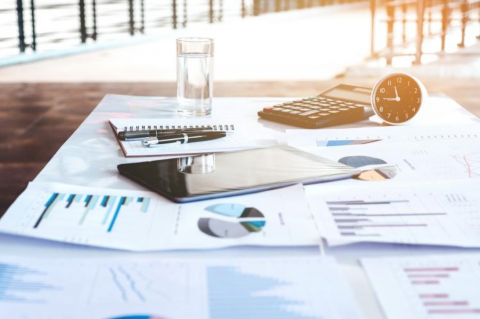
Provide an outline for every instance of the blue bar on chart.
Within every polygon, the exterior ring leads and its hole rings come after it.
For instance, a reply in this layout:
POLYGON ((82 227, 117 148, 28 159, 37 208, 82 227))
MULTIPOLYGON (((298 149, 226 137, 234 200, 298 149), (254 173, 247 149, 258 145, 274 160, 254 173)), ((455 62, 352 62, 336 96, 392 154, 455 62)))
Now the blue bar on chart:
POLYGON ((86 208, 89 204, 92 198, 92 195, 87 195, 84 202, 85 202, 85 206, 86 208))
POLYGON ((121 209, 124 204, 125 206, 126 200, 127 202, 127 197, 121 197, 116 210, 114 214, 109 227, 108 228, 107 232, 111 232, 117 219, 121 209))
POLYGON ((75 198, 76 195, 75 194, 71 194, 71 196, 70 194, 67 200, 67 206, 66 204, 65 208, 69 208, 70 207, 72 203, 75 198))
POLYGON ((45 291, 60 290, 62 288, 51 285, 42 282, 42 278, 45 274, 43 272, 30 268, 14 264, 0 263, 0 302, 35 303, 41 303, 44 301, 38 298, 45 291), (33 276, 36 279, 32 279, 33 276))
POLYGON ((107 207, 107 206, 110 196, 104 196, 102 200, 101 205, 103 207, 107 207))
POLYGON ((75 225, 80 226, 85 224, 92 215, 92 222, 107 226, 106 232, 111 232, 123 207, 128 207, 129 212, 147 213, 152 199, 147 197, 118 196, 87 194, 65 194, 56 192, 47 194, 48 198, 45 203, 41 208, 41 212, 33 227, 34 228, 49 225, 45 223, 46 218, 54 220, 56 225, 60 222, 66 227, 75 225), (98 222, 99 215, 101 216, 98 222))
POLYGON ((43 211, 36 222, 33 228, 37 228, 39 226, 43 219, 47 217, 48 215, 58 202, 61 196, 62 197, 62 199, 65 194, 53 193, 47 202, 46 201, 45 207, 43 211))
POLYGON ((279 319, 319 319, 322 317, 314 316, 308 316, 300 311, 296 311, 293 309, 299 309, 304 305, 302 301, 295 300, 269 294, 258 295, 257 293, 275 290, 277 288, 283 288, 290 283, 281 280, 248 273, 242 273, 240 269, 232 266, 209 266, 207 269, 207 277, 210 318, 213 319, 245 319, 243 318, 256 319, 272 318, 279 319))
MULTIPOLYGON (((117 198, 116 196, 108 196, 109 198, 105 201, 105 205, 108 205, 108 207, 106 213, 102 222, 102 225, 105 225, 107 222, 112 210, 114 206, 114 204, 117 198)), ((103 206, 105 207, 107 206, 103 206)))
POLYGON ((150 202, 151 199, 149 198, 142 198, 143 200, 142 207, 141 209, 143 213, 146 213, 148 210, 150 202))
POLYGON ((80 225, 83 224, 89 213, 90 212, 94 209, 100 197, 99 195, 88 195, 86 201, 86 209, 79 222, 80 225))

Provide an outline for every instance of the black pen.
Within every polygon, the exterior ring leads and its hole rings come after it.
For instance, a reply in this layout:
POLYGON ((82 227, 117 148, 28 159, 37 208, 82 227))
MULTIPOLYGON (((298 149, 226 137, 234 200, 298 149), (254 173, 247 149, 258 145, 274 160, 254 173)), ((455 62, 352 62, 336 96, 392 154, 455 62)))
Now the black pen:
POLYGON ((214 129, 210 127, 187 128, 181 129, 168 129, 148 130, 124 131, 118 132, 118 136, 119 140, 126 141, 138 140, 149 137, 156 137, 160 136, 167 135, 184 132, 206 132, 211 131, 214 129))
POLYGON ((214 131, 210 132, 186 132, 174 134, 170 134, 161 136, 145 138, 143 142, 144 146, 151 147, 164 146, 178 144, 182 144, 196 142, 207 141, 225 137, 227 136, 227 132, 223 131, 214 131))

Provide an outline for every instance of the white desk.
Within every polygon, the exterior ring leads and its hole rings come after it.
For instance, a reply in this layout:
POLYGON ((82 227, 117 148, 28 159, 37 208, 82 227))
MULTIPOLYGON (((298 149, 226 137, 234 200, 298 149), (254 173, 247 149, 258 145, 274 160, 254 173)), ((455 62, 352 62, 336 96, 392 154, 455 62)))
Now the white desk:
MULTIPOLYGON (((171 118, 176 116, 174 111, 176 102, 174 98, 151 98, 147 101, 133 100, 128 103, 120 103, 117 96, 109 96, 91 114, 56 154, 35 180, 42 182, 61 182, 85 186, 126 189, 139 189, 138 185, 117 174, 116 166, 121 163, 153 160, 157 158, 128 158, 124 157, 108 123, 109 118, 121 117, 152 118, 158 117, 171 118)), ((389 256, 443 253, 480 253, 480 250, 392 245, 357 244, 343 247, 327 248, 325 252, 336 257, 347 277, 353 289, 366 318, 373 319, 384 317, 366 277, 357 261, 359 257, 378 256, 389 256)), ((284 141, 285 129, 290 127, 265 121, 259 120, 256 113, 264 105, 274 104, 291 99, 271 98, 216 98, 214 102, 213 118, 240 123, 247 134, 263 145, 275 145, 284 141)), ((0 254, 49 258, 71 257, 92 258, 101 256, 115 258, 128 258, 136 253, 115 251, 36 240, 5 235, 0 235, 0 254)), ((177 258, 193 258, 257 256, 282 256, 317 255, 321 252, 318 247, 282 248, 238 247, 228 249, 201 251, 163 252, 142 254, 145 258, 167 258, 173 256, 177 258)), ((480 123, 478 119, 451 100, 443 98, 432 99, 430 111, 426 115, 423 125, 446 124, 465 124, 480 123)), ((354 126, 378 125, 369 121, 354 126)))

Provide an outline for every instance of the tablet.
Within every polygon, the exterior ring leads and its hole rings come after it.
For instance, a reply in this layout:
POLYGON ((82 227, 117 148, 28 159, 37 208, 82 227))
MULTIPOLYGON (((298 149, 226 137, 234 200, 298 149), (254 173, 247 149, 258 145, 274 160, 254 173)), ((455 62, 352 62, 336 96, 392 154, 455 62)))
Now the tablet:
POLYGON ((352 167, 301 151, 295 148, 284 146, 254 149, 233 152, 205 154, 179 158, 118 165, 118 169, 121 174, 175 202, 188 202, 249 193, 287 186, 298 183, 308 184, 343 179, 359 174, 358 170, 352 167))

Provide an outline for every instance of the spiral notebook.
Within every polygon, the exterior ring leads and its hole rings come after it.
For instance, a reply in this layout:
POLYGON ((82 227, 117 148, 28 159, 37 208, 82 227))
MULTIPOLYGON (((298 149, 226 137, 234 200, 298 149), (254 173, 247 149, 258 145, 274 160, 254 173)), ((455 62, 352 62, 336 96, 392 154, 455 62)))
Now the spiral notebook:
POLYGON ((252 141, 238 131, 238 126, 233 123, 224 123, 216 122, 211 119, 174 119, 170 120, 148 119, 110 119, 109 121, 116 138, 126 157, 159 156, 182 155, 203 153, 233 151, 259 147, 256 143, 252 141), (223 131, 230 131, 235 133, 222 138, 209 141, 183 144, 179 145, 167 145, 163 147, 150 148, 143 145, 141 140, 133 141, 122 141, 118 139, 118 132, 129 130, 179 129, 188 128, 201 128, 210 127, 214 130, 223 131))

